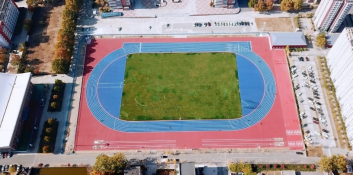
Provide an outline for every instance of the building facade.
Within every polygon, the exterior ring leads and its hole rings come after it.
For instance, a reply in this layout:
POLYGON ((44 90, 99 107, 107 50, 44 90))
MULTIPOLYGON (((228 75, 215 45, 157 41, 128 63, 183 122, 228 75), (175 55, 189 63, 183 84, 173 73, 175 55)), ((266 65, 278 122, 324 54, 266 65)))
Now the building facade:
POLYGON ((235 0, 212 0, 213 6, 213 7, 218 8, 234 8, 236 3, 235 0))
POLYGON ((122 9, 129 10, 133 8, 134 0, 109 0, 108 2, 110 7, 113 9, 122 9))
POLYGON ((325 1, 321 1, 319 6, 313 18, 314 24, 316 28, 320 31, 323 31, 336 32, 339 27, 342 23, 347 14, 351 8, 353 4, 353 0, 323 0, 325 1))
POLYGON ((335 42, 333 46, 329 52, 327 56, 327 64, 331 74, 330 75, 334 85, 336 93, 337 99, 340 105, 342 117, 345 124, 348 138, 351 145, 353 145, 353 102, 351 101, 353 97, 353 76, 352 78, 353 72, 353 28, 345 28, 335 42))
POLYGON ((29 107, 30 100, 32 93, 32 84, 30 81, 31 77, 31 73, 15 74, 0 73, 0 82, 4 84, 0 88, 0 93, 1 97, 0 102, 0 134, 1 138, 0 143, 0 151, 4 151, 15 150, 19 141, 21 133, 24 120, 27 118, 29 107))
POLYGON ((18 8, 16 4, 13 0, 1 0, 0 3, 0 46, 6 47, 10 47, 11 41, 12 36, 15 29, 16 24, 18 16, 19 16, 19 12, 18 8))

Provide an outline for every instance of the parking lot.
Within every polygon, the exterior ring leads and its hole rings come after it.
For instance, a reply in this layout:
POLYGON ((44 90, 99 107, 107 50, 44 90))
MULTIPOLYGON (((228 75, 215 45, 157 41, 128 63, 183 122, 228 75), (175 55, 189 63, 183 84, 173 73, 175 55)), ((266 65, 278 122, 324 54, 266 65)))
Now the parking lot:
POLYGON ((292 64, 290 69, 295 92, 299 106, 299 115, 301 119, 303 131, 305 132, 304 137, 304 142, 308 145, 328 147, 336 147, 330 121, 328 115, 327 107, 325 103, 320 82, 318 76, 318 72, 313 62, 313 58, 307 57, 297 58, 292 64))

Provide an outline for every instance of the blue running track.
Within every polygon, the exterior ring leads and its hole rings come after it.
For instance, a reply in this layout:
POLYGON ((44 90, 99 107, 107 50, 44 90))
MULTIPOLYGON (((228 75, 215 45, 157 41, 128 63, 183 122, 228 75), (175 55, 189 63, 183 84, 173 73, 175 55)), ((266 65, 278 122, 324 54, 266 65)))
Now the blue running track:
POLYGON ((193 43, 125 43, 123 47, 109 54, 100 61, 92 71, 88 79, 86 89, 86 97, 89 108, 94 117, 104 125, 114 130, 125 132, 158 132, 181 131, 228 131, 241 130, 252 126, 264 118, 273 106, 276 90, 275 81, 272 72, 266 63, 258 55, 251 51, 251 46, 250 42, 201 42, 193 43), (126 61, 126 55, 134 53, 165 53, 167 52, 231 52, 236 53, 242 110, 243 116, 242 118, 226 120, 186 120, 164 121, 124 121, 119 119, 125 69, 126 61))

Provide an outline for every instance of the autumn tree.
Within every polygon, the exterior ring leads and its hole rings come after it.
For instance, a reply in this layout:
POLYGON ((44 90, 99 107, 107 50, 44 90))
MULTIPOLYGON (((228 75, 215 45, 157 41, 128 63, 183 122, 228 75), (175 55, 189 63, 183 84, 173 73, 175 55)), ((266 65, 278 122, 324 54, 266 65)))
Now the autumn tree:
POLYGON ((51 138, 49 137, 51 136, 45 136, 44 139, 44 141, 49 142, 51 138))
POLYGON ((286 11, 286 12, 293 9, 293 4, 292 0, 282 0, 282 2, 280 4, 280 8, 282 11, 286 11))
POLYGON ((238 163, 233 163, 229 165, 229 170, 232 172, 241 172, 245 174, 243 175, 256 175, 256 173, 252 172, 252 168, 250 164, 246 164, 242 162, 238 163))
POLYGON ((249 0, 248 5, 250 8, 254 8, 255 4, 257 4, 256 0, 249 0))
POLYGON ((54 61, 52 63, 52 69, 55 73, 60 74, 64 74, 68 72, 70 65, 70 61, 62 59, 54 59, 54 61))
POLYGON ((10 54, 11 62, 10 60, 11 65, 16 66, 18 66, 20 64, 21 60, 20 56, 12 53, 10 54))
POLYGON ((46 133, 49 134, 52 132, 52 128, 46 128, 46 133))
POLYGON ((53 118, 49 118, 47 121, 49 125, 51 125, 55 123, 55 119, 53 118))
POLYGON ((273 4, 274 6, 273 0, 266 0, 265 2, 266 10, 269 11, 273 9, 273 4))
POLYGON ((319 47, 324 48, 326 45, 326 38, 325 33, 321 33, 317 35, 316 40, 316 45, 319 47))
POLYGON ((49 146, 45 146, 42 148, 42 152, 45 153, 49 153, 50 151, 50 147, 49 146))
POLYGON ((57 99, 58 97, 58 95, 53 95, 53 99, 57 99))
POLYGON ((290 48, 288 44, 285 49, 287 55, 290 55, 290 48))
POLYGON ((127 160, 124 154, 120 153, 116 153, 114 156, 110 157, 105 154, 99 154, 101 155, 97 156, 96 161, 93 167, 94 171, 98 172, 99 173, 107 175, 108 174, 122 174, 127 164, 127 160))
POLYGON ((266 11, 266 7, 264 1, 262 0, 258 0, 257 4, 255 4, 254 9, 256 11, 257 11, 261 12, 266 11))
POLYGON ((11 175, 12 174, 16 173, 17 169, 16 171, 16 166, 11 165, 13 166, 9 167, 8 171, 11 175))
POLYGON ((293 9, 296 10, 301 10, 302 9, 303 1, 304 0, 293 0, 293 9))
POLYGON ((330 172, 337 170, 342 171, 346 169, 347 162, 345 157, 342 155, 334 155, 330 157, 327 157, 325 154, 320 160, 318 164, 320 166, 319 168, 321 171, 329 173, 330 172))
POLYGON ((20 43, 19 45, 19 49, 17 49, 21 52, 23 52, 26 48, 26 47, 25 43, 20 43))

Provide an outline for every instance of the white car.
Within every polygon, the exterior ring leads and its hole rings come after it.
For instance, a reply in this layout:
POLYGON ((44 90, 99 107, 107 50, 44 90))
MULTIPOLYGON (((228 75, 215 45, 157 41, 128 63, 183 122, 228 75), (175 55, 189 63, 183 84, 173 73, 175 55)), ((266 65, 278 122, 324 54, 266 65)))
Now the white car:
POLYGON ((322 137, 323 136, 327 138, 329 137, 328 134, 324 133, 322 133, 322 137))
POLYGON ((293 72, 297 70, 298 69, 295 67, 290 70, 293 72))
POLYGON ((308 77, 304 75, 303 76, 304 79, 308 79, 308 77))
POLYGON ((302 93, 297 93, 297 95, 298 97, 302 95, 302 93))
POLYGON ((308 82, 304 82, 305 85, 309 86, 308 82))
POLYGON ((321 108, 321 106, 317 104, 315 104, 316 108, 322 109, 321 108))
POLYGON ((307 101, 311 104, 312 104, 314 103, 310 100, 307 101))
POLYGON ((321 135, 318 131, 314 131, 315 134, 320 135, 321 135))
POLYGON ((321 118, 319 118, 319 121, 322 122, 327 122, 325 119, 321 118))
POLYGON ((312 70, 312 67, 310 66, 305 67, 309 70, 312 70))
POLYGON ((306 138, 310 138, 311 136, 312 135, 308 134, 304 137, 306 138))
POLYGON ((291 77, 295 78, 298 77, 298 74, 295 74, 291 77))

